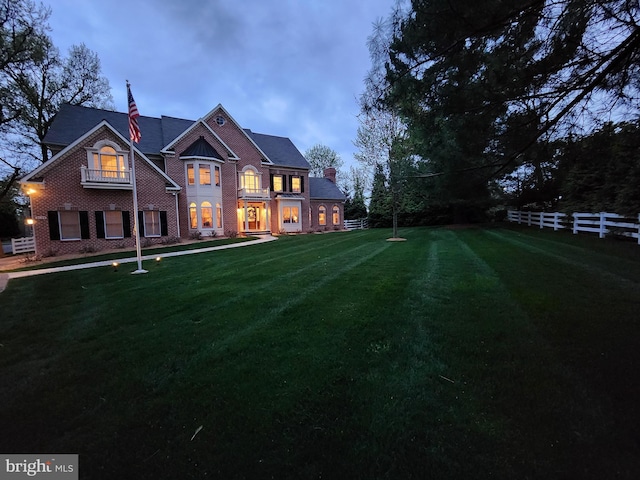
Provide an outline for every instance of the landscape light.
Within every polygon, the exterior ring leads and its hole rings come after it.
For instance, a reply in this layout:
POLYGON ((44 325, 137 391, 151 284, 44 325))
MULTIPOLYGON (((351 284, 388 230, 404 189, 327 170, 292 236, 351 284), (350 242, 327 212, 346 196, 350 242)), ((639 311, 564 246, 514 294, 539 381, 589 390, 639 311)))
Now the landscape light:
POLYGON ((117 272, 118 270, 119 263, 117 262, 113 262, 112 264, 113 270, 117 272))
POLYGON ((156 263, 159 264, 162 259, 163 258, 159 256, 155 258, 156 263))

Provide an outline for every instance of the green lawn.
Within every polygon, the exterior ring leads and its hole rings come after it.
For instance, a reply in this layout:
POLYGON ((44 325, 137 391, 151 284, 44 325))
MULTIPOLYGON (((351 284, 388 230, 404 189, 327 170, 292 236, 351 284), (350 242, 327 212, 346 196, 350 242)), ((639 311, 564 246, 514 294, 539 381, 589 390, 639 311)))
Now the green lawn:
POLYGON ((268 244, 166 259, 141 277, 108 268, 77 271, 12 280, 0 298, 0 451, 7 453, 80 453, 80 478, 192 479, 215 478, 474 479, 571 479, 640 478, 640 324, 640 245, 530 228, 448 229, 400 229, 407 242, 386 242, 391 232, 380 230, 283 237, 268 244))

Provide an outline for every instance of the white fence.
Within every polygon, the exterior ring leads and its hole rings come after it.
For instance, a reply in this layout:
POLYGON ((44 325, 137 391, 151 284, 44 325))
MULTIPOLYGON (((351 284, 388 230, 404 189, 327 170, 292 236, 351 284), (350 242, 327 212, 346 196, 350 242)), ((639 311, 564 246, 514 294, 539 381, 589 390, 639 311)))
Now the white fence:
POLYGON ((604 238, 608 234, 620 235, 637 239, 640 245, 640 214, 637 218, 628 217, 614 213, 603 212, 597 213, 573 213, 569 215, 557 212, 526 212, 509 210, 507 214, 507 221, 530 226, 539 226, 539 228, 551 228, 555 230, 570 228, 574 234, 582 232, 598 233, 600 238, 604 238))
POLYGON ((347 230, 365 229, 368 228, 368 219, 366 218, 361 218, 363 219, 351 220, 345 220, 344 223, 344 228, 347 230))
POLYGON ((35 237, 25 237, 21 238, 13 239, 11 241, 13 254, 18 254, 30 252, 35 252, 36 249, 35 244, 35 237))

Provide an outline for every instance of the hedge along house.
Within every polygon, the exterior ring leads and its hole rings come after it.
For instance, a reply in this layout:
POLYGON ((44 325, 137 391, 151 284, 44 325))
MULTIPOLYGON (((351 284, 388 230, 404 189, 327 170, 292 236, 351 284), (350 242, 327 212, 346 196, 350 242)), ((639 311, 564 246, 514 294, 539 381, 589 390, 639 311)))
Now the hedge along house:
POLYGON ((52 155, 51 159, 22 178, 21 182, 30 199, 37 253, 43 255, 74 253, 135 246, 133 231, 135 213, 139 221, 142 245, 168 242, 174 238, 190 238, 198 231, 202 236, 296 232, 328 229, 342 224, 345 198, 332 180, 308 178, 309 164, 288 138, 255 133, 240 126, 220 104, 197 121, 166 117, 138 117, 142 137, 140 143, 134 145, 139 212, 133 212, 133 182, 129 157, 128 114, 78 106, 64 105, 57 114, 44 141, 52 155))

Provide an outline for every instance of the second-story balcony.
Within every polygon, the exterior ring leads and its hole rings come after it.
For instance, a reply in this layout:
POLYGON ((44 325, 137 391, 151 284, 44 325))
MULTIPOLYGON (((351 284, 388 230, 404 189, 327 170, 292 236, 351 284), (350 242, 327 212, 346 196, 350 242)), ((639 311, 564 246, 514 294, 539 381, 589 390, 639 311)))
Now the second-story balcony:
POLYGON ((253 199, 270 200, 270 192, 269 188, 249 188, 245 187, 238 190, 238 198, 245 199, 253 199))
POLYGON ((82 166, 81 169, 81 184, 84 188, 107 189, 118 189, 129 190, 133 189, 132 177, 130 169, 116 170, 109 170, 93 169, 82 166))

